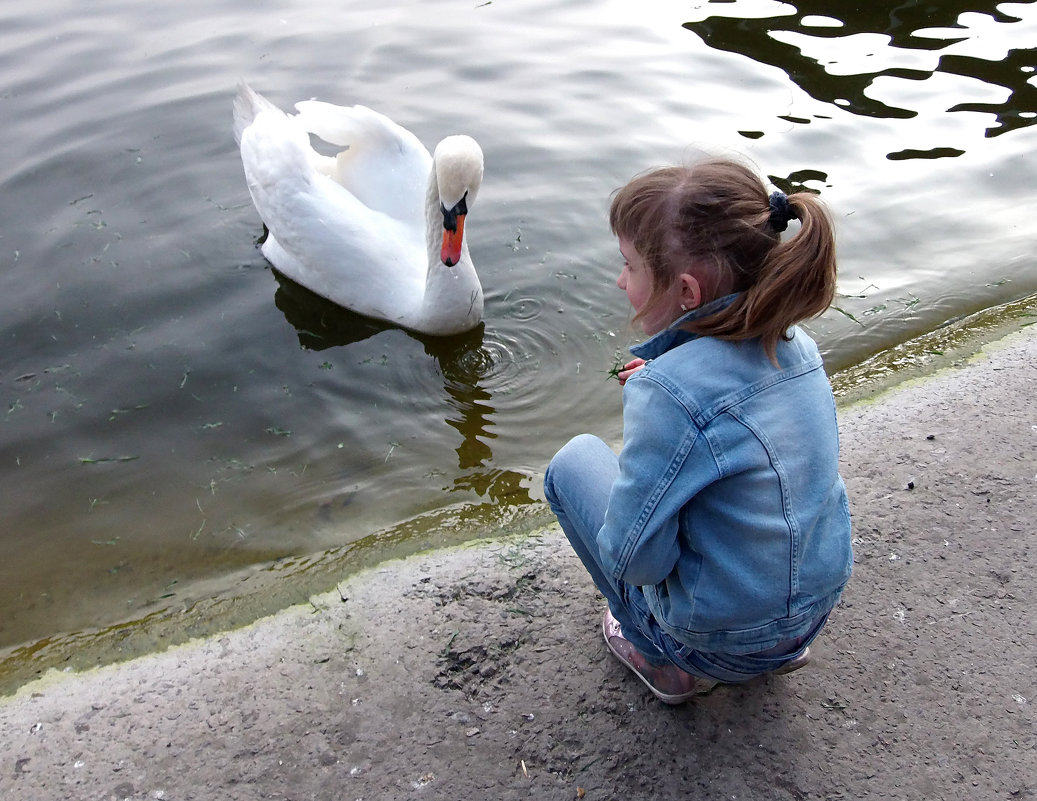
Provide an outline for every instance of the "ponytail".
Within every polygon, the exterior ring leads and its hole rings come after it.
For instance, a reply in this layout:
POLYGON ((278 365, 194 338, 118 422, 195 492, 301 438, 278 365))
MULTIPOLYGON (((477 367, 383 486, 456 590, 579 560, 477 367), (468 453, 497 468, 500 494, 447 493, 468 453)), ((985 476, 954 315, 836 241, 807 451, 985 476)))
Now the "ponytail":
MULTIPOLYGON (((777 242, 757 267, 754 278, 728 307, 708 317, 690 322, 686 328, 701 335, 736 340, 759 338, 772 362, 776 362, 776 350, 779 339, 789 339, 788 330, 798 322, 818 316, 827 309, 834 299, 837 273, 833 226, 825 205, 813 194, 802 192, 786 197, 790 215, 800 221, 800 230, 787 240, 777 242)), ((768 213, 768 227, 776 227, 777 212, 768 213)))

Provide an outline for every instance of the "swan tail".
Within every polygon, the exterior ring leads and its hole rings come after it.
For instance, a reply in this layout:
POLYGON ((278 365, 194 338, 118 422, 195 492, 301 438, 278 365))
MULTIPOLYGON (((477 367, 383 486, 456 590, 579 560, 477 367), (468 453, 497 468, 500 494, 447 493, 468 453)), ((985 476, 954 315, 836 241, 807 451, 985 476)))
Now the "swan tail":
POLYGON ((296 198, 310 194, 318 177, 314 170, 314 152, 310 146, 308 136, 293 119, 243 83, 234 102, 234 129, 249 190, 259 215, 273 231, 279 227, 275 221, 293 217, 283 206, 296 198))
POLYGON ((254 90, 246 82, 242 81, 238 83, 238 91, 233 103, 233 128, 235 141, 240 147, 243 131, 250 126, 258 115, 264 111, 273 111, 281 115, 285 114, 263 96, 254 90))

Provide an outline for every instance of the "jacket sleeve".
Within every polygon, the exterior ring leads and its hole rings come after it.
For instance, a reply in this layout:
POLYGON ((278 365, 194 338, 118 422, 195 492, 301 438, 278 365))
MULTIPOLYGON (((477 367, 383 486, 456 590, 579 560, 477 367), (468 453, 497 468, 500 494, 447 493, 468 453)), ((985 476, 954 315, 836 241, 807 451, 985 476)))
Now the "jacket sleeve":
POLYGON ((663 386, 649 375, 644 373, 631 377, 624 390, 624 444, 619 457, 620 474, 612 488, 604 523, 596 538, 604 568, 615 578, 635 586, 654 585, 664 580, 673 570, 679 554, 678 522, 680 510, 696 493, 719 477, 717 464, 707 439, 694 423, 687 409, 663 386))

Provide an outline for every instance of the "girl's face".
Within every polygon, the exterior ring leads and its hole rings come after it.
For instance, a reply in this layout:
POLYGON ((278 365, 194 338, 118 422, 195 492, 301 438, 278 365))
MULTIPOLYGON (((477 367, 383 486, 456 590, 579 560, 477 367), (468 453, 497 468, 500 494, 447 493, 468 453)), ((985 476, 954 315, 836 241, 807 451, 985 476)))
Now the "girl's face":
MULTIPOLYGON (((639 313, 653 293, 653 279, 650 269, 644 265, 642 258, 627 238, 618 236, 619 248, 624 260, 623 267, 616 284, 625 291, 635 313, 639 313)), ((663 295, 649 314, 639 320, 644 334, 651 335, 657 333, 665 328, 682 314, 679 284, 675 285, 663 295)))
POLYGON ((620 252, 623 258, 623 268, 617 280, 618 287, 626 292, 629 301, 635 312, 639 312, 651 295, 652 289, 652 277, 650 271, 646 268, 640 255, 629 241, 621 235, 618 239, 620 252))

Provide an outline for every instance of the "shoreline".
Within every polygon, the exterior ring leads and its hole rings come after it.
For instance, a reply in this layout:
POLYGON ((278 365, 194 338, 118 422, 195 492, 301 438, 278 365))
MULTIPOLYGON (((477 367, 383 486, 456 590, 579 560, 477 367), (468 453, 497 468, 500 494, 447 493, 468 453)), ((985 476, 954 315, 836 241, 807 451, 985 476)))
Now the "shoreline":
POLYGON ((719 689, 680 708, 665 708, 607 653, 597 632, 602 603, 556 526, 386 561, 341 580, 338 588, 243 627, 80 673, 52 670, 0 700, 0 737, 8 745, 0 772, 2 798, 443 798, 777 798, 1010 798, 1037 792, 1037 685, 1037 603, 1029 589, 1037 559, 1032 542, 1037 460, 1037 328, 1023 328, 938 371, 840 409, 841 462, 854 516, 855 573, 804 671, 719 689))
MULTIPOLYGON (((147 610, 135 616, 92 629, 56 633, 0 649, 0 699, 53 669, 85 670, 131 659, 249 624, 330 589, 346 577, 386 561, 487 538, 498 538, 551 526, 555 519, 546 505, 469 504, 443 508, 372 533, 346 545, 321 552, 293 556, 268 564, 256 564, 231 574, 202 579, 180 588, 183 596, 176 604, 147 610)), ((840 414, 857 403, 880 399, 888 391, 961 365, 988 346, 1022 331, 1037 315, 1037 294, 951 320, 937 329, 880 352, 831 376, 840 414)), ((534 497, 542 496, 537 486, 534 497)))

